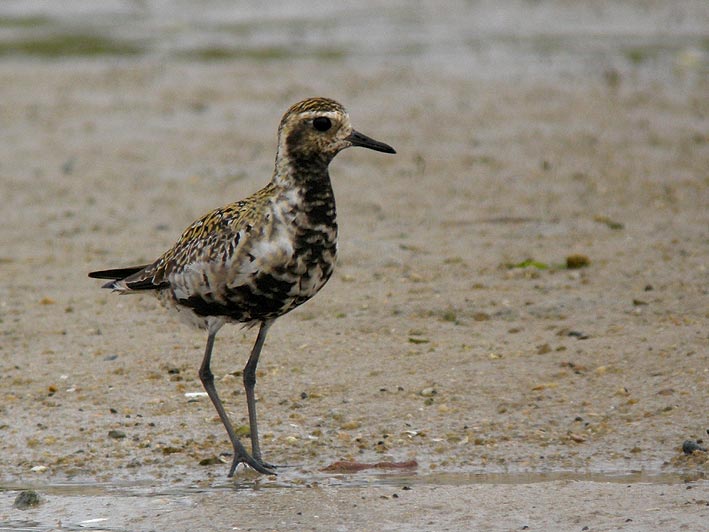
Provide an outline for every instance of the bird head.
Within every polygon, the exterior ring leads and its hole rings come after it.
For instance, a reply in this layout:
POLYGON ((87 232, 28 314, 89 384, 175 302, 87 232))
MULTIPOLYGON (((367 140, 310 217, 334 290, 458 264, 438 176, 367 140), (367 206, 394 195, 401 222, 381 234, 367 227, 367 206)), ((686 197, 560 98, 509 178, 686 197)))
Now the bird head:
POLYGON ((310 98, 294 104, 284 115, 279 126, 279 142, 277 159, 286 159, 295 164, 316 165, 327 166, 337 153, 346 148, 353 146, 358 146, 386 153, 396 153, 392 147, 358 132, 352 127, 348 113, 342 105, 332 99, 324 98, 310 98))

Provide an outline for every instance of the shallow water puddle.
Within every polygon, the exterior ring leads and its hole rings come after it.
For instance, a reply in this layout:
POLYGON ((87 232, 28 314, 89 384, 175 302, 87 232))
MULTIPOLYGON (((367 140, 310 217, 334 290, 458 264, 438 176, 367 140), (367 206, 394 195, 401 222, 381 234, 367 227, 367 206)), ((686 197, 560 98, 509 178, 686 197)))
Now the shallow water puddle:
POLYGON ((578 481, 608 483, 624 483, 677 484, 705 480, 704 471, 688 472, 667 472, 636 470, 628 471, 583 471, 557 470, 553 471, 486 472, 430 472, 423 474, 413 472, 389 473, 360 472, 356 473, 318 474, 286 473, 278 477, 224 480, 205 485, 185 483, 180 485, 151 479, 132 481, 101 482, 83 481, 69 481, 44 484, 37 482, 11 482, 0 484, 0 492, 17 492, 31 489, 46 495, 67 496, 100 496, 149 497, 200 493, 224 489, 234 490, 293 489, 309 488, 315 485, 322 487, 401 486, 406 485, 454 485, 499 484, 530 484, 560 481, 578 481))
POLYGON ((369 488, 395 488, 408 489, 418 486, 519 485, 552 482, 578 482, 638 484, 680 484, 694 482, 707 483, 704 473, 641 471, 588 471, 466 472, 428 472, 420 475, 413 472, 383 473, 362 472, 351 474, 307 474, 290 471, 276 478, 262 478, 226 480, 202 484, 203 480, 174 483, 151 479, 132 482, 127 481, 107 482, 73 481, 42 484, 38 482, 25 483, 11 482, 0 485, 0 531, 38 531, 47 532, 56 530, 117 532, 130 529, 115 526, 116 516, 147 514, 168 504, 183 507, 195 506, 195 498, 205 494, 234 491, 250 497, 267 490, 271 493, 280 491, 284 494, 315 488, 329 490, 369 488), (26 490, 35 490, 42 501, 39 506, 23 511, 12 506, 18 494, 26 490))
POLYGON ((574 471, 550 471, 546 472, 530 471, 529 472, 499 473, 486 473, 450 472, 430 473, 425 475, 403 476, 388 475, 379 480, 381 484, 398 486, 410 484, 419 485, 450 485, 457 486, 461 485, 492 484, 496 485, 511 484, 531 484, 562 481, 575 481, 605 483, 618 483, 631 484, 638 483, 661 484, 680 484, 704 479, 703 471, 695 474, 637 471, 582 472, 574 471))
POLYGON ((278 477, 243 479, 225 479, 208 484, 194 483, 173 484, 153 479, 133 481, 98 482, 86 481, 69 481, 44 484, 37 482, 11 482, 0 484, 0 492, 17 492, 30 489, 46 495, 67 496, 165 497, 202 493, 218 490, 257 491, 263 489, 297 489, 319 487, 403 486, 408 485, 449 485, 454 486, 488 484, 531 484, 562 481, 574 481, 608 483, 619 483, 678 484, 706 480, 704 472, 666 472, 641 470, 621 471, 587 471, 554 470, 550 471, 486 472, 428 472, 424 474, 407 471, 396 473, 367 472, 330 474, 318 473, 285 473, 278 477))
POLYGON ((279 477, 225 479, 183 478, 177 481, 150 479, 131 481, 92 482, 88 480, 49 482, 7 482, 0 484, 0 531, 54 532, 58 530, 122 532, 141 528, 140 523, 149 525, 155 517, 174 510, 200 513, 202 503, 213 494, 222 500, 228 492, 238 492, 239 503, 248 505, 261 494, 275 495, 286 504, 290 498, 314 489, 334 494, 341 490, 356 490, 364 488, 368 492, 379 489, 382 496, 390 495, 391 490, 406 490, 429 486, 466 487, 480 485, 525 485, 552 482, 587 482, 603 484, 653 484, 672 485, 697 482, 703 486, 709 486, 704 472, 618 471, 532 471, 510 472, 434 472, 418 473, 410 471, 388 472, 367 471, 349 474, 307 473, 286 469, 279 477), (19 494, 31 489, 39 496, 40 504, 25 510, 18 509, 14 504, 19 494))

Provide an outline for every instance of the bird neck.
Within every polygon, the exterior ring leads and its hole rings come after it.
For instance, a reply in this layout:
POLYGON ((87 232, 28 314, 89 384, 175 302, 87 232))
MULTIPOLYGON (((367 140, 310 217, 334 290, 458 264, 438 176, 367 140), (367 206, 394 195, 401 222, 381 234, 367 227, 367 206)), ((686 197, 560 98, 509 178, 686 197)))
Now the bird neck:
POLYGON ((328 168, 331 158, 327 158, 322 156, 309 156, 305 157, 291 156, 287 156, 279 152, 276 158, 275 166, 272 181, 274 185, 286 188, 312 188, 310 187, 331 189, 328 168))
POLYGON ((284 195, 297 210, 307 215, 303 220, 309 225, 322 225, 336 227, 336 209, 335 200, 327 164, 312 158, 299 161, 277 159, 271 184, 283 191, 284 195))

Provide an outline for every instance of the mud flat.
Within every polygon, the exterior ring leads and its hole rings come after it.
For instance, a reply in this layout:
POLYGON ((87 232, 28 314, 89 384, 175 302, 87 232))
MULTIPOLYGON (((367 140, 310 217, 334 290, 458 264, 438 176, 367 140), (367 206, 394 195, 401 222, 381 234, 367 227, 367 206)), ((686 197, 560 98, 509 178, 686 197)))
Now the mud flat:
MULTIPOLYGON (((685 439, 707 446, 709 203, 709 86, 704 59, 689 63, 679 47, 675 69, 653 78, 647 58, 636 56, 574 76, 476 76, 426 58, 278 57, 162 58, 114 52, 88 57, 5 56, 0 62, 0 180, 3 222, 0 234, 0 529, 222 530, 702 530, 709 518, 706 452, 682 453, 685 439), (243 472, 230 482, 219 454, 228 448, 223 430, 196 377, 205 338, 175 322, 150 298, 116 297, 85 276, 91 269, 153 260, 197 215, 256 190, 270 178, 278 119, 290 103, 311 95, 331 96, 346 104, 358 129, 396 147, 398 156, 385 158, 351 150, 331 165, 340 221, 340 260, 334 277, 318 297, 275 324, 264 349, 257 390, 265 459, 286 466, 277 478, 259 478, 243 472), (324 467, 341 460, 364 463, 416 461, 416 467, 402 471, 323 472, 324 467), (12 504, 25 488, 38 492, 41 504, 21 511, 12 504)), ((214 368, 225 404, 239 427, 247 423, 240 373, 255 331, 224 328, 215 347, 214 368)))

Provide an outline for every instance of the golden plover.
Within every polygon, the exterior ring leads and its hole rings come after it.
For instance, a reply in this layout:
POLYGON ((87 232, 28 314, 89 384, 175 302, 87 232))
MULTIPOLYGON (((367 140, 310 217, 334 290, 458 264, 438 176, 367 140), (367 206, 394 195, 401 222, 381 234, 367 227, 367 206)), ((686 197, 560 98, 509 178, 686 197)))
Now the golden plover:
POLYGON ((343 106, 330 98, 311 98, 293 105, 283 116, 278 129, 278 146, 272 179, 265 187, 247 198, 210 212, 189 226, 175 245, 154 262, 148 265, 91 272, 89 277, 112 280, 102 287, 123 293, 154 292, 163 304, 190 324, 209 332, 199 376, 230 438, 234 453, 229 475, 233 475, 237 466, 243 463, 264 474, 273 474, 276 467, 263 461, 259 445, 254 392, 258 360, 268 331, 274 320, 308 300, 320 290, 332 274, 337 252, 337 230, 335 200, 327 167, 338 152, 351 146, 359 146, 386 153, 396 153, 393 148, 355 131, 343 106), (250 455, 237 436, 218 395, 210 367, 212 351, 217 332, 225 323, 241 323, 249 326, 260 325, 258 335, 243 372, 250 428, 251 450, 250 455))

